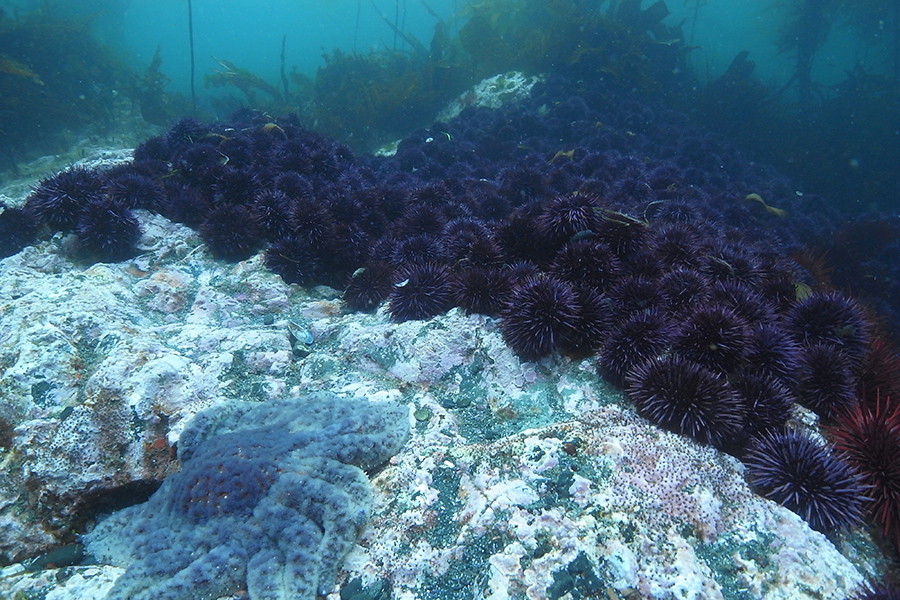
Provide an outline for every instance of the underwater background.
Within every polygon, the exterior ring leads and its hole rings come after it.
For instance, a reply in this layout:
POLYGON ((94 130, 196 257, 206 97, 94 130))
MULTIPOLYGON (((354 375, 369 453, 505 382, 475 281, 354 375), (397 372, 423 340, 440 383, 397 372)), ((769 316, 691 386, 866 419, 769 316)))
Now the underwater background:
POLYGON ((772 597, 874 598, 895 593, 900 535, 900 176, 900 2, 817 0, 734 2, 710 0, 362 0, 311 2, 112 1, 0 3, 0 461, 0 591, 50 585, 51 569, 65 564, 58 583, 103 576, 90 598, 195 597, 272 597, 342 596, 448 598, 491 597, 755 598, 772 597), (352 432, 346 445, 329 442, 332 429, 352 432), (80 565, 83 542, 96 563, 80 565))

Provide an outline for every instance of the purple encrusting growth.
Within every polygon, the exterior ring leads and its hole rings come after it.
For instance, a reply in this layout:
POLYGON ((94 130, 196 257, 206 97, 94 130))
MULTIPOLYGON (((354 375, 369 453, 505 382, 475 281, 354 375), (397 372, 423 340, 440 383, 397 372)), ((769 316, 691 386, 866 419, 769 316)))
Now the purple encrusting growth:
POLYGON ((88 550, 99 559, 128 568, 106 596, 107 600, 188 600, 226 596, 245 589, 251 600, 312 599, 330 592, 342 559, 354 543, 371 510, 371 491, 365 471, 381 465, 400 450, 409 436, 408 409, 398 404, 351 401, 323 393, 296 400, 256 403, 229 401, 196 414, 179 439, 179 456, 184 468, 168 478, 148 502, 121 510, 105 520, 83 538, 88 550))

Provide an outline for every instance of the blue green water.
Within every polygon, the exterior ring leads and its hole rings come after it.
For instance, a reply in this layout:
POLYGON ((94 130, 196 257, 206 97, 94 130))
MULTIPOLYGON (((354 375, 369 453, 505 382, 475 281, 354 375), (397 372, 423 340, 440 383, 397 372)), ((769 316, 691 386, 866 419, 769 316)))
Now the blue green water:
MULTIPOLYGON (((458 0, 428 0, 427 6, 419 0, 255 0, 192 0, 197 87, 203 88, 203 76, 221 68, 215 59, 224 59, 249 70, 275 85, 279 85, 281 44, 285 37, 285 67, 288 72, 294 69, 312 78, 324 63, 322 55, 335 49, 365 54, 390 49, 404 50, 410 48, 384 20, 381 15, 428 48, 437 21, 429 9, 449 23, 455 22, 462 3, 458 0)), ((189 66, 188 0, 68 0, 53 3, 54 13, 66 16, 90 18, 99 40, 119 52, 129 66, 140 72, 148 66, 158 46, 163 60, 161 69, 172 81, 167 91, 189 93, 189 66)), ((17 8, 24 13, 41 2, 0 2, 11 14, 17 8)))
MULTIPOLYGON (((453 34, 468 17, 465 0, 412 0, 192 0, 197 84, 202 88, 202 77, 220 68, 215 59, 223 59, 250 70, 276 85, 279 80, 281 44, 285 36, 285 66, 313 78, 323 63, 322 53, 338 49, 363 53, 388 49, 410 49, 381 15, 428 48, 439 16, 453 34)), ((772 0, 668 0, 667 26, 681 24, 686 42, 695 48, 688 57, 701 82, 721 75, 739 51, 750 50, 749 59, 757 64, 756 76, 765 84, 775 87, 786 83, 794 69, 791 53, 779 52, 778 43, 791 2, 772 0)), ((162 70, 172 80, 169 91, 189 92, 189 69, 188 0, 63 0, 55 2, 19 0, 0 3, 10 13, 25 12, 49 3, 54 13, 91 19, 97 37, 122 54, 128 65, 139 71, 147 67, 158 45, 163 59, 162 70)), ((816 56, 812 79, 826 86, 841 80, 859 62, 871 70, 890 68, 877 57, 879 30, 886 24, 875 22, 871 37, 862 34, 847 15, 834 19, 816 56)), ((594 3, 605 11, 611 2, 603 1, 594 3)), ((644 0, 642 7, 647 8, 652 2, 644 0)))

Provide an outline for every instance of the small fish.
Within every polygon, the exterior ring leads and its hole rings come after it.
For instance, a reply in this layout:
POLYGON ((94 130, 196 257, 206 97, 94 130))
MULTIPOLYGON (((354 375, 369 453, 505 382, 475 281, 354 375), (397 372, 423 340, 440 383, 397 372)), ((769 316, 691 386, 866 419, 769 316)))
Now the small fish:
POLYGON ((569 241, 573 242, 589 238, 594 236, 596 234, 591 230, 583 230, 576 233, 571 237, 569 241))
POLYGON ((600 215, 603 220, 627 226, 650 226, 647 222, 631 216, 619 211, 605 209, 601 209, 600 215))
POLYGON ((304 346, 308 346, 312 345, 314 341, 314 337, 310 331, 304 327, 290 320, 286 322, 286 326, 292 346, 296 343, 300 343, 304 346))

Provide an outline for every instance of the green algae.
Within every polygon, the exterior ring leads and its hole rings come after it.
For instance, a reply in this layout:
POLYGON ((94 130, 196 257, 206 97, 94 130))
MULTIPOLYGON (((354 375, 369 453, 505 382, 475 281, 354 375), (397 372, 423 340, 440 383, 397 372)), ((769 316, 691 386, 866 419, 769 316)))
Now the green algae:
POLYGON ((429 507, 429 511, 433 511, 436 521, 433 527, 427 530, 425 536, 427 541, 436 548, 445 548, 453 545, 459 532, 460 525, 455 516, 461 512, 464 504, 459 494, 461 475, 455 467, 441 467, 436 469, 432 475, 432 485, 438 492, 438 500, 429 507))
POLYGON ((438 575, 426 575, 420 587, 422 600, 467 600, 482 596, 490 575, 489 562, 490 557, 500 551, 509 542, 502 535, 481 534, 466 541, 466 551, 460 555, 459 559, 451 562, 446 572, 438 575))
POLYGON ((563 569, 556 571, 553 576, 554 580, 547 590, 547 597, 551 600, 556 600, 567 595, 574 600, 599 597, 603 591, 609 587, 606 581, 612 580, 609 574, 601 570, 599 574, 585 553, 581 552, 563 569))
MULTIPOLYGON (((714 575, 714 579, 721 587, 721 592, 724 600, 752 600, 758 597, 748 587, 742 576, 744 569, 739 561, 752 562, 762 572, 770 566, 769 556, 772 551, 772 544, 777 539, 774 534, 757 532, 752 539, 742 538, 735 533, 722 534, 712 543, 695 543, 694 551, 699 560, 706 564, 714 575)), ((769 586, 763 585, 761 591, 764 597, 769 586)))

